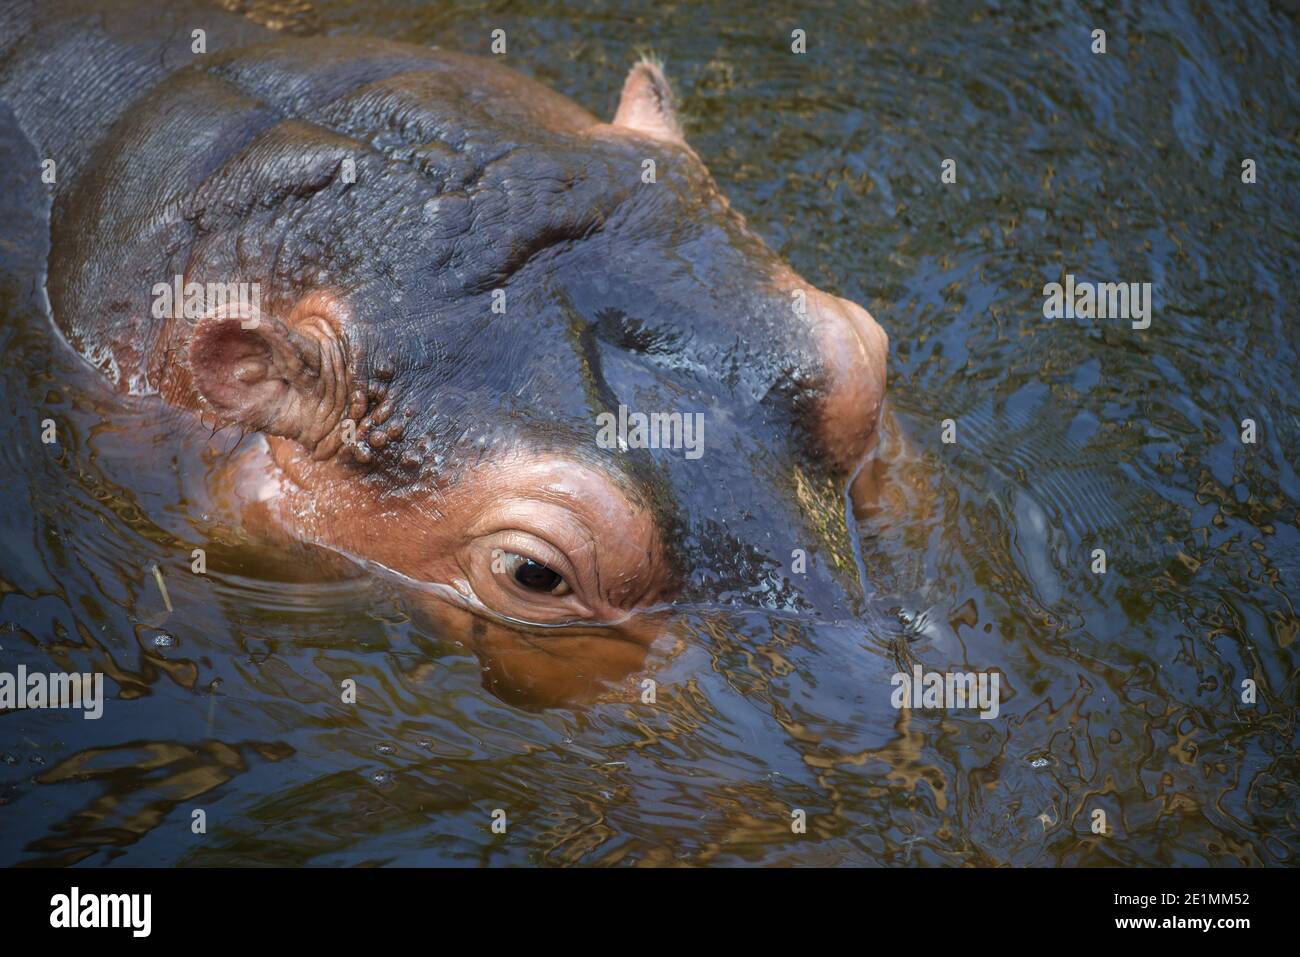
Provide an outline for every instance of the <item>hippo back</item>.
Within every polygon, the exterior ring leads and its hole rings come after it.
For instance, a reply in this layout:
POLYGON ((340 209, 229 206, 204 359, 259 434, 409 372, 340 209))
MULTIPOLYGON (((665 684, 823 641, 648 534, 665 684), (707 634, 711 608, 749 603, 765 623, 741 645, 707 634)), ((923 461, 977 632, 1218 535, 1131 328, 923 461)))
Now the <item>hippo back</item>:
MULTIPOLYGON (((517 144, 502 131, 578 131, 598 121, 575 103, 512 71, 475 57, 375 39, 283 36, 207 4, 184 2, 141 16, 140 5, 103 2, 21 0, 0 5, 0 91, 41 158, 55 160, 48 292, 56 323, 73 347, 126 392, 156 392, 170 332, 151 312, 155 286, 178 276, 200 283, 240 278, 263 285, 270 308, 299 294, 315 278, 347 271, 339 257, 382 259, 373 245, 334 243, 319 230, 290 230, 323 191, 336 234, 352 215, 359 235, 373 236, 410 219, 409 201, 459 196, 517 144), (337 202, 349 185, 339 176, 346 160, 374 185, 363 204, 337 202), (193 52, 194 30, 203 30, 206 53, 193 52), (286 256, 285 242, 299 246, 286 256)), ((462 232, 470 214, 451 200, 439 208, 450 232, 462 232)))

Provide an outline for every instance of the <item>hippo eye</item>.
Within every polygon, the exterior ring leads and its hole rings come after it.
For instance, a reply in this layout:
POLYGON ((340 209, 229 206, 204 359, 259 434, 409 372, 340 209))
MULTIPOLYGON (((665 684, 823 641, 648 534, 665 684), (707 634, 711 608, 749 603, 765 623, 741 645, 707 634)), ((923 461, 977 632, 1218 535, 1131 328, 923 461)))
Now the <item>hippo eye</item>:
POLYGON ((502 557, 507 571, 519 585, 531 591, 547 593, 559 596, 570 592, 570 587, 561 575, 542 563, 516 553, 504 552, 502 557))

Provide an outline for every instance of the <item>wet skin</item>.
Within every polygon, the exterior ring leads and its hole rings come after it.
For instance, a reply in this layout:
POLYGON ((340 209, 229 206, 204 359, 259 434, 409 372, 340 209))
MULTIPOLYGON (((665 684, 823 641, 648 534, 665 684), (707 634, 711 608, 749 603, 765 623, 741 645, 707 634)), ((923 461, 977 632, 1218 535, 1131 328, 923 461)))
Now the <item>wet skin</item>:
POLYGON ((56 158, 48 287, 54 319, 70 345, 125 392, 151 395, 193 428, 227 427, 249 438, 209 475, 208 490, 251 533, 320 547, 403 582, 419 616, 479 654, 488 686, 500 696, 531 706, 576 701, 639 670, 678 606, 743 604, 844 620, 861 614, 862 588, 847 525, 844 489, 875 441, 885 386, 886 335, 862 307, 809 286, 751 232, 683 138, 663 71, 646 61, 631 69, 612 123, 494 62, 382 40, 284 37, 205 6, 171 8, 150 27, 125 4, 17 4, 0 13, 0 89, 41 157, 56 158), (600 447, 597 418, 622 406, 633 412, 703 413, 703 451, 600 447), (257 282, 260 311, 213 310, 194 318, 154 318, 154 288, 177 274, 189 282, 257 282), (208 53, 190 54, 190 29, 206 28, 208 53), (791 570, 794 549, 807 553, 806 572, 791 570))

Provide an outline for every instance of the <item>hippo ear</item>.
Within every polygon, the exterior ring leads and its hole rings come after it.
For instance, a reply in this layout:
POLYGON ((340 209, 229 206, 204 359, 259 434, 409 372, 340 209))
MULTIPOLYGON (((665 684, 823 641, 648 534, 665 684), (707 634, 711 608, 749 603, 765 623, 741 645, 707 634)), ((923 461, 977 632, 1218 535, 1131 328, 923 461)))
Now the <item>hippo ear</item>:
POLYGON ((196 324, 189 347, 190 365, 196 389, 223 421, 297 441, 313 453, 338 443, 322 441, 334 433, 345 413, 350 380, 345 344, 335 324, 320 314, 301 315, 297 308, 287 324, 268 317, 209 315, 196 324))
POLYGON ((619 105, 612 124, 637 131, 659 139, 681 144, 685 142, 675 111, 673 93, 660 64, 650 59, 642 59, 631 70, 624 84, 619 105))

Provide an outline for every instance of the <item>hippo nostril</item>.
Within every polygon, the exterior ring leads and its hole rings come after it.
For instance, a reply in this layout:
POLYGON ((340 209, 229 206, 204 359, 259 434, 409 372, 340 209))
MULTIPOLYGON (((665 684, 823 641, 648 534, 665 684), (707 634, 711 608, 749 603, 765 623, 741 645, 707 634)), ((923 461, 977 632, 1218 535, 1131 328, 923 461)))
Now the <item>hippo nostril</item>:
POLYGON ((888 337, 866 310, 854 303, 813 289, 809 296, 811 325, 826 372, 826 395, 823 402, 820 433, 823 445, 833 464, 842 472, 850 471, 872 446, 885 388, 888 337))
POLYGON ((888 351, 888 336, 867 310, 850 300, 836 299, 841 311, 862 342, 869 358, 880 360, 882 374, 884 364, 888 351))

